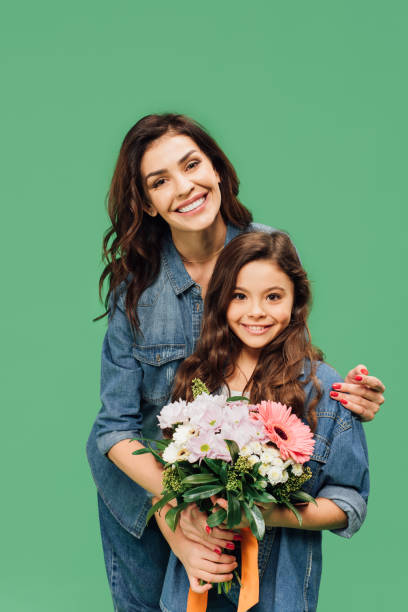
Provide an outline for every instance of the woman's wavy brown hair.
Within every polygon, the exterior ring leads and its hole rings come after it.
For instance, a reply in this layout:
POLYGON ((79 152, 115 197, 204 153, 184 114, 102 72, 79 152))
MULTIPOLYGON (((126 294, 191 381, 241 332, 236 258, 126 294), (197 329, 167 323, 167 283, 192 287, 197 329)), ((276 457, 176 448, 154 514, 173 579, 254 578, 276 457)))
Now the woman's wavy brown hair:
POLYGON ((246 264, 258 260, 266 260, 274 263, 292 280, 294 287, 294 301, 289 325, 261 351, 257 365, 244 390, 249 389, 251 403, 269 399, 291 406, 298 416, 304 416, 305 396, 304 386, 312 379, 314 388, 313 399, 309 405, 308 420, 313 429, 317 426, 315 407, 321 396, 320 386, 315 375, 316 362, 323 359, 322 352, 312 345, 307 320, 311 299, 310 285, 295 249, 288 235, 280 232, 271 233, 251 232, 241 234, 230 242, 220 254, 212 275, 205 300, 202 332, 194 353, 182 363, 177 373, 173 390, 173 399, 183 398, 192 399, 191 384, 193 378, 200 378, 212 393, 224 385, 228 386, 226 380, 233 372, 242 347, 241 341, 228 326, 226 314, 235 290, 238 273, 246 264), (303 381, 298 380, 304 368, 306 376, 303 381))
POLYGON ((169 226, 159 215, 152 217, 144 212, 147 200, 144 190, 140 168, 142 158, 149 145, 154 141, 169 132, 189 136, 211 161, 220 178, 221 204, 221 213, 224 220, 240 228, 244 228, 252 221, 252 214, 238 201, 239 182, 233 166, 218 145, 205 129, 192 119, 180 114, 153 114, 143 118, 130 129, 122 144, 110 188, 108 199, 108 212, 112 223, 104 236, 103 245, 103 258, 106 264, 99 281, 99 290, 101 298, 104 282, 108 278, 108 289, 105 301, 106 312, 101 318, 109 312, 110 296, 114 307, 116 299, 116 290, 122 282, 126 281, 126 313, 135 332, 140 328, 136 308, 140 297, 144 290, 153 283, 160 269, 160 247, 163 236, 169 226))

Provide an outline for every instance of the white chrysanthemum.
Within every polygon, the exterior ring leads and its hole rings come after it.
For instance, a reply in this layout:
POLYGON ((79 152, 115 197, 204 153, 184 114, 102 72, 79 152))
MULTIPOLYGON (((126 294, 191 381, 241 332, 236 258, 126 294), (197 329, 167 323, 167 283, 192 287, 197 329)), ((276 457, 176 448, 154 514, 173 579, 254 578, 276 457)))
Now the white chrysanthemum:
POLYGON ((267 474, 269 482, 273 485, 275 485, 281 482, 282 482, 282 470, 280 466, 271 466, 273 467, 268 466, 267 474))
POLYGON ((287 468, 295 463, 290 457, 289 459, 285 461, 283 465, 283 469, 287 469, 287 468))
POLYGON ((167 446, 163 453, 163 460, 167 463, 174 463, 177 461, 180 449, 180 448, 177 444, 173 442, 167 446))
POLYGON ((294 476, 301 476, 303 473, 303 468, 302 464, 294 463, 292 466, 292 472, 294 476))
POLYGON ((274 453, 275 449, 268 447, 264 447, 264 449, 261 456, 262 460, 264 463, 268 463, 272 465, 282 465, 283 461, 279 455, 279 454, 274 453))
POLYGON ((176 429, 173 435, 173 440, 180 446, 185 446, 187 442, 195 433, 195 429, 188 424, 179 425, 176 429))
POLYGON ((250 456, 252 452, 249 446, 244 445, 241 449, 239 454, 244 457, 248 457, 250 456))
POLYGON ((287 470, 283 470, 282 474, 282 478, 281 482, 283 483, 287 481, 289 477, 288 471, 287 470))
POLYGON ((248 448, 250 449, 252 453, 255 453, 259 455, 262 451, 262 447, 261 443, 257 441, 253 441, 248 444, 248 448))
POLYGON ((257 455, 250 455, 248 458, 249 463, 253 466, 254 465, 260 461, 260 457, 257 455))
POLYGON ((259 468, 259 474, 262 476, 267 476, 268 472, 270 469, 270 465, 263 462, 259 468))

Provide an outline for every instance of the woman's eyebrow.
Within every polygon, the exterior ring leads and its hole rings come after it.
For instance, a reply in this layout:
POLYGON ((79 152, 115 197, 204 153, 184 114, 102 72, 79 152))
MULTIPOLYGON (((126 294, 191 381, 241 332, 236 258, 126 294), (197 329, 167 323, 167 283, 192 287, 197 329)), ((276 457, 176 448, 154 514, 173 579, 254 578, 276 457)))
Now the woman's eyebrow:
MULTIPOLYGON (((164 173, 168 170, 164 169, 159 169, 159 170, 151 172, 145 178, 145 180, 146 182, 149 177, 164 173)), ((178 162, 178 164, 180 164, 184 162, 192 153, 197 152, 194 148, 193 150, 188 151, 178 162)))

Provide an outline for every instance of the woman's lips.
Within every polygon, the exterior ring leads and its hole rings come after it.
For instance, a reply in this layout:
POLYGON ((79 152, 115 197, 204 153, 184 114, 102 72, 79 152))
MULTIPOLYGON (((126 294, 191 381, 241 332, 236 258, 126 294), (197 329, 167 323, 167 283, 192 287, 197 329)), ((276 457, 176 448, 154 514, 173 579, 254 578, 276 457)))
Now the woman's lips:
POLYGON ((205 204, 207 198, 207 194, 206 194, 202 196, 194 200, 194 201, 187 205, 177 209, 176 212, 178 213, 185 214, 195 212, 200 208, 202 208, 205 204))

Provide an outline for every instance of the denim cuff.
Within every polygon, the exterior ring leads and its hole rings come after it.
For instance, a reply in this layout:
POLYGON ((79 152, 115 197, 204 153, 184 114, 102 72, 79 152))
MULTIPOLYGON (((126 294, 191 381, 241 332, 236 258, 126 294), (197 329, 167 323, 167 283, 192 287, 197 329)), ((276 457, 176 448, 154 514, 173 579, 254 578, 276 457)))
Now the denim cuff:
POLYGON ((142 435, 140 431, 131 430, 129 431, 117 431, 109 432, 97 437, 97 441, 96 441, 99 452, 103 455, 106 455, 113 446, 117 443, 123 440, 128 439, 137 439, 142 442, 142 435))
POLYGON ((347 538, 351 538, 360 528, 366 516, 367 510, 367 504, 363 498, 355 489, 348 487, 344 487, 332 485, 327 485, 319 491, 318 496, 332 500, 339 507, 345 512, 348 518, 348 525, 344 528, 329 530, 338 535, 347 538))

